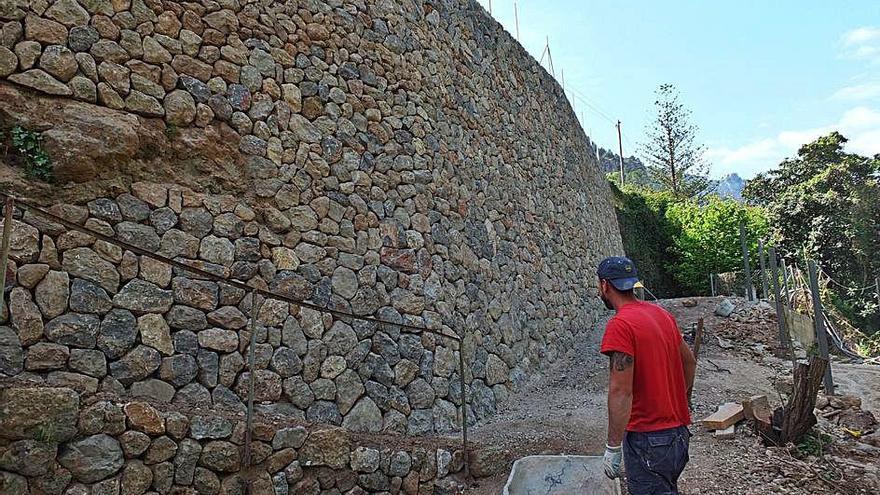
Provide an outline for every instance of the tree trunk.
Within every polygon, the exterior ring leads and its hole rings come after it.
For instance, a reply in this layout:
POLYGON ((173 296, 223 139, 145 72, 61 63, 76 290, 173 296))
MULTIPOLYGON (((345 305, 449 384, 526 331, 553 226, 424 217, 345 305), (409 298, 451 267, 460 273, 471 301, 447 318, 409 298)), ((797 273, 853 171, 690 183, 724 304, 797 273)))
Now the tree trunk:
POLYGON ((783 444, 790 442, 797 443, 818 421, 813 413, 815 406, 818 391, 822 385, 823 378, 828 361, 818 356, 810 357, 809 364, 798 363, 794 371, 794 383, 793 394, 784 408, 781 436, 781 440, 783 444))

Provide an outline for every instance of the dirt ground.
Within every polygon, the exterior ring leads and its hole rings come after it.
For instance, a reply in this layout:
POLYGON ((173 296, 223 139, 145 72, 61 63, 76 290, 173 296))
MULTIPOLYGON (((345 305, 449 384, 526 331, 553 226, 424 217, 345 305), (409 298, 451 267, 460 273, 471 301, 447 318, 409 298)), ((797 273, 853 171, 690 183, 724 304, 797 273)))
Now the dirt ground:
MULTIPOLYGON (((470 434, 476 445, 500 447, 508 464, 494 476, 477 480, 464 492, 473 495, 501 494, 513 460, 529 455, 553 454, 603 455, 607 417, 605 401, 607 378, 607 358, 597 353, 602 327, 586 335, 568 355, 518 393, 512 395, 499 414, 476 426, 470 434)), ((679 483, 683 494, 765 494, 776 493, 807 494, 859 494, 880 493, 877 479, 880 466, 880 449, 840 436, 839 429, 821 422, 819 427, 836 439, 820 456, 797 459, 790 453, 794 448, 766 448, 743 421, 738 427, 735 440, 719 440, 698 425, 692 426, 690 461, 679 483)), ((753 395, 766 394, 773 408, 780 405, 783 397, 773 385, 790 375, 791 362, 773 357, 771 350, 776 320, 754 321, 747 318, 723 318, 712 315, 719 299, 690 297, 699 304, 694 307, 684 307, 681 300, 665 300, 660 303, 674 314, 685 331, 702 316, 706 325, 703 345, 700 353, 694 395, 694 422, 709 415, 722 403, 742 400, 753 395)), ((880 414, 880 366, 835 363, 833 368, 840 393, 852 393, 863 397, 863 408, 880 414)))

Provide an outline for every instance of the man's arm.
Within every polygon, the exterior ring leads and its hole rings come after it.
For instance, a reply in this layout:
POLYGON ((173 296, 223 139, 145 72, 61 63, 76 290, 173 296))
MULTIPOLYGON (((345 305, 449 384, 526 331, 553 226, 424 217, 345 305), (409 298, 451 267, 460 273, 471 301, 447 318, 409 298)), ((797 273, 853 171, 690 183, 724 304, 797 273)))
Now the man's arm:
POLYGON ((695 378, 696 360, 689 346, 682 340, 679 347, 680 358, 682 362, 687 390, 687 395, 689 402, 691 397, 695 378))
POLYGON ((619 446, 622 442, 626 425, 630 417, 632 405, 632 389, 634 357, 622 352, 615 351, 610 353, 610 372, 608 396, 608 429, 607 446, 619 446))

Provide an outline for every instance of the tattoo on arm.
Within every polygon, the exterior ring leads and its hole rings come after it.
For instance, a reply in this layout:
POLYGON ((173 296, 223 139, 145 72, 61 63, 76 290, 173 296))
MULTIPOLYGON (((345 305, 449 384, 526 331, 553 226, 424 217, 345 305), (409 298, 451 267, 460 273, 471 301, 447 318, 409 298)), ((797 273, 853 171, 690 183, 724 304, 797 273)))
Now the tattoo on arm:
POLYGON ((634 362, 634 358, 630 355, 622 352, 612 352, 610 355, 610 367, 612 371, 616 371, 621 372, 632 366, 634 362))

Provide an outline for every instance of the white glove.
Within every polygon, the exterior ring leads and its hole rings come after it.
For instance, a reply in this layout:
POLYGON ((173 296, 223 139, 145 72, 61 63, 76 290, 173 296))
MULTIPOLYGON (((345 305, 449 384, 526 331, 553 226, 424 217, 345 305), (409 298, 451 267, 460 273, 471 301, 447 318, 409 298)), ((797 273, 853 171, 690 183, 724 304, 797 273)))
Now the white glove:
POLYGON ((610 479, 619 478, 621 474, 622 454, 622 446, 619 445, 615 447, 609 446, 606 443, 606 448, 603 459, 603 464, 605 475, 610 479))

